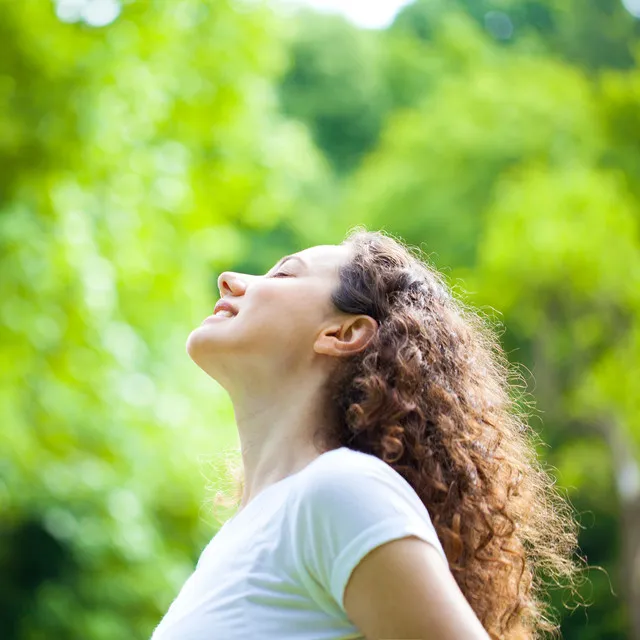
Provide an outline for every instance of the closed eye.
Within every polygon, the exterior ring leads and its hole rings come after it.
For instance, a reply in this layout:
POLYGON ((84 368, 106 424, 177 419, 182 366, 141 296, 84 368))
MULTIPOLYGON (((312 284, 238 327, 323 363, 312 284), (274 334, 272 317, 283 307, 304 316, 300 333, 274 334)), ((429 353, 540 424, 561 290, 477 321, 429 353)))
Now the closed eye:
POLYGON ((271 277, 288 277, 293 275, 285 272, 279 272, 272 275, 274 276, 271 277))

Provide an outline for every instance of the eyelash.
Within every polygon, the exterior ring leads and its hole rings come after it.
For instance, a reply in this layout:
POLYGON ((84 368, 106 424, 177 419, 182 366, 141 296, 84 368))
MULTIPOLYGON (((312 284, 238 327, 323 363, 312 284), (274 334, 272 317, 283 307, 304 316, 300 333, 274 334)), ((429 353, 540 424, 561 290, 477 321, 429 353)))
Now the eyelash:
POLYGON ((271 277, 286 277, 291 276, 291 274, 284 272, 277 272, 271 277))

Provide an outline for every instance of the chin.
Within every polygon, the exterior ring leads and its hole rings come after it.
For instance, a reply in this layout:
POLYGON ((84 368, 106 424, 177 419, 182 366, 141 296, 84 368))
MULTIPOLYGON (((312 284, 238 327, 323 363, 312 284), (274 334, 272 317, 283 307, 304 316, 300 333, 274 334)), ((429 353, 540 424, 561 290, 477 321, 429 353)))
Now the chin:
POLYGON ((188 337, 185 345, 187 353, 192 360, 198 364, 199 356, 202 357, 207 350, 207 343, 211 343, 204 335, 203 327, 198 327, 191 332, 188 337))
POLYGON ((186 341, 186 351, 189 356, 197 365, 206 370, 206 364, 220 357, 223 351, 233 350, 234 346, 229 342, 229 336, 218 336, 214 328, 213 332, 211 325, 205 324, 192 330, 186 341))

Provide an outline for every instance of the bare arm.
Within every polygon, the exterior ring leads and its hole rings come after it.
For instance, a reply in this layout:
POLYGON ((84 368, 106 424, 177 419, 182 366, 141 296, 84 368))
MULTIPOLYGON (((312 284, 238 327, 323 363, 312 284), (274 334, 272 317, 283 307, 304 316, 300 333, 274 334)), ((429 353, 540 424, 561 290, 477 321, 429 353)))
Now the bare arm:
POLYGON ((417 537, 411 536, 392 541, 379 546, 363 558, 353 571, 345 589, 344 604, 348 616, 369 640, 488 640, 489 637, 463 595, 440 554, 433 546, 417 537))

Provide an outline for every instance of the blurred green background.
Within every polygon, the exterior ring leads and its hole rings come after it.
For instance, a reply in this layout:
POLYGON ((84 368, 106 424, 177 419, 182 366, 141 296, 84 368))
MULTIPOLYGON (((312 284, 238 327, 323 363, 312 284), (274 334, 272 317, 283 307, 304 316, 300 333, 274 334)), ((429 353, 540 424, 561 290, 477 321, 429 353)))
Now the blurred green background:
MULTIPOLYGON (((563 637, 582 640, 640 638, 640 21, 639 0, 420 0, 403 8, 388 27, 369 31, 334 15, 247 0, 5 0, 0 6, 0 637, 6 640, 80 640, 147 639, 220 524, 210 511, 211 495, 226 482, 221 459, 237 445, 232 409, 224 392, 192 363, 185 352, 186 336, 210 313, 217 297, 216 278, 223 269, 263 273, 281 256, 315 244, 337 243, 355 223, 389 231, 427 252, 458 292, 495 321, 509 356, 522 372, 536 403, 531 422, 547 445, 539 448, 580 515, 582 550, 593 569, 581 592, 591 607, 561 610, 563 637)), ((560 607, 567 594, 556 590, 550 595, 560 607)))

